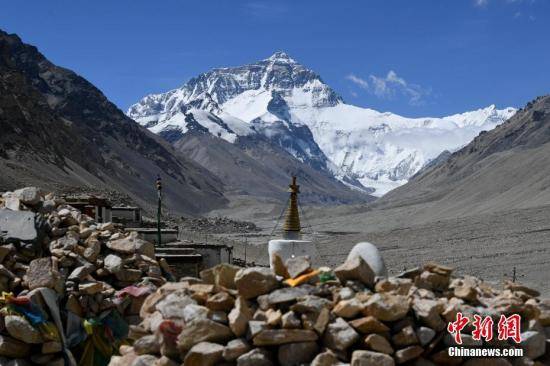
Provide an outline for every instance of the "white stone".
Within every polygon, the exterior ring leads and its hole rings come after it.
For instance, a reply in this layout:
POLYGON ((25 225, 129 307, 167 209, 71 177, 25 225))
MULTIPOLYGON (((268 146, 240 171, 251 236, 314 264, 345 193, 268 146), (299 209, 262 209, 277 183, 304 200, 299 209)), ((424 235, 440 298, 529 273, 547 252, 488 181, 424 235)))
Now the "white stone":
POLYGON ((112 273, 116 273, 120 271, 122 268, 122 260, 119 256, 112 254, 110 254, 105 257, 104 262, 104 268, 108 270, 108 271, 112 273))
POLYGON ((305 240, 293 240, 278 239, 274 240, 270 240, 268 246, 270 266, 273 270, 273 254, 277 253, 284 263, 289 258, 301 256, 308 256, 313 264, 318 263, 320 258, 316 246, 313 242, 305 240))
POLYGON ((387 277, 387 270, 382 256, 380 252, 375 245, 368 242, 361 242, 356 244, 348 254, 347 260, 350 260, 356 257, 361 257, 371 268, 374 272, 377 277, 387 277))

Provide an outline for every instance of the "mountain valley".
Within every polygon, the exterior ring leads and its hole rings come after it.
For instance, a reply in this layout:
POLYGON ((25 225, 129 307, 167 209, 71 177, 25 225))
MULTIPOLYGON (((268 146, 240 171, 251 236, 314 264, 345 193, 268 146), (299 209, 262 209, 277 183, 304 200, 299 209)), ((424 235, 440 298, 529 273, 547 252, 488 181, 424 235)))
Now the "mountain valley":
MULTIPOLYGON (((238 146, 241 139, 264 138, 289 153, 296 159, 323 173, 328 174, 357 190, 380 196, 401 185, 445 150, 455 151, 469 142, 482 131, 490 130, 515 114, 515 108, 498 109, 494 106, 441 118, 407 118, 388 112, 382 113, 371 109, 358 107, 348 104, 314 72, 308 69, 283 52, 277 52, 268 58, 245 66, 215 69, 191 79, 180 88, 165 93, 148 95, 128 109, 127 114, 145 127, 173 142, 180 139, 185 140, 189 131, 200 130, 238 146)), ((216 159, 210 159, 207 165, 197 162, 207 169, 216 170, 216 159)))

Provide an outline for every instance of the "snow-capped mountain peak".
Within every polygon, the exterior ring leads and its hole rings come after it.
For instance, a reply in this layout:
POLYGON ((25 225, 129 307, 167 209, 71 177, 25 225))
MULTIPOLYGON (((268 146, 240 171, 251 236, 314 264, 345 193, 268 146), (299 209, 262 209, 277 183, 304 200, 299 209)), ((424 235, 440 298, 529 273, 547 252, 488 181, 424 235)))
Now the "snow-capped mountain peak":
POLYGON ((453 151, 468 143, 482 131, 491 129, 515 114, 515 108, 497 109, 495 105, 472 111, 439 118, 408 118, 391 113, 349 105, 313 71, 306 68, 284 52, 279 51, 265 59, 245 66, 218 68, 194 77, 181 87, 165 93, 147 96, 129 108, 128 115, 154 132, 167 136, 172 140, 181 138, 190 130, 196 130, 198 125, 213 135, 234 143, 239 137, 259 135, 269 139, 299 160, 319 169, 328 170, 336 177, 348 183, 353 180, 360 188, 371 187, 380 195, 404 183, 425 165, 445 150, 453 151))
POLYGON ((278 51, 266 59, 264 60, 266 61, 271 62, 284 63, 290 64, 294 64, 298 63, 291 57, 286 53, 283 51, 278 51))

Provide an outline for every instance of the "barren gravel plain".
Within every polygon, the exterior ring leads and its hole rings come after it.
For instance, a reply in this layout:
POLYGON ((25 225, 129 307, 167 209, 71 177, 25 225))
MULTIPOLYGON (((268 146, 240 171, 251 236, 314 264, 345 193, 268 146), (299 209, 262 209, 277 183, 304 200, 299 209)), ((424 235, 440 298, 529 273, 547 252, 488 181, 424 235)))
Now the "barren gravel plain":
MULTIPOLYGON (((343 206, 328 208, 304 208, 305 216, 302 220, 306 237, 315 242, 321 255, 321 264, 332 266, 342 263, 355 243, 366 240, 376 244, 381 250, 391 275, 396 274, 406 268, 417 266, 427 261, 434 261, 454 267, 458 274, 467 274, 476 276, 497 285, 506 279, 512 279, 515 266, 517 281, 536 288, 546 296, 550 296, 550 205, 533 208, 519 209, 462 217, 436 219, 428 215, 429 207, 404 207, 385 210, 369 209, 364 206, 343 206)), ((267 243, 281 207, 266 205, 261 207, 233 210, 233 215, 252 221, 264 230, 260 233, 247 237, 246 254, 248 262, 267 264, 267 243)), ((234 254, 241 259, 244 255, 243 237, 235 237, 234 254)))

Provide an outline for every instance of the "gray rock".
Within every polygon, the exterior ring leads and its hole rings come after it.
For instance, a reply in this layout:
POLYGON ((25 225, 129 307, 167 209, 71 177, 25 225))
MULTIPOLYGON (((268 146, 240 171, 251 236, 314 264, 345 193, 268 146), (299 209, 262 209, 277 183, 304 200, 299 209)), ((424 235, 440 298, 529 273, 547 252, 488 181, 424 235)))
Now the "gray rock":
POLYGON ((233 338, 234 336, 230 328, 226 326, 208 319, 197 319, 187 324, 179 335, 177 340, 177 344, 180 351, 184 352, 190 349, 195 345, 201 342, 226 342, 233 338))
POLYGON ((365 338, 364 343, 370 350, 386 354, 392 354, 394 351, 394 349, 386 338, 378 334, 370 334, 365 338))
POLYGON ((524 356, 529 357, 527 358, 535 359, 545 354, 546 350, 546 340, 544 334, 539 332, 531 331, 521 333, 521 340, 520 347, 525 350, 524 356))
POLYGON ((314 295, 307 295, 295 304, 291 306, 291 310, 298 313, 316 313, 320 312, 324 308, 332 308, 332 302, 324 298, 319 297, 314 295))
POLYGON ((395 358, 397 362, 397 363, 401 364, 419 357, 424 351, 423 347, 417 346, 410 346, 403 349, 401 349, 395 352, 395 358))
POLYGON ((342 283, 344 283, 349 280, 355 280, 359 281, 365 285, 372 288, 375 282, 375 274, 368 264, 362 258, 357 256, 347 260, 341 265, 334 269, 334 273, 342 283))
POLYGON ((264 321, 260 321, 250 320, 248 323, 248 327, 247 336, 248 338, 252 338, 255 336, 263 330, 268 328, 268 324, 264 321))
POLYGON ((282 315, 282 327, 287 329, 291 329, 300 328, 301 326, 301 321, 292 310, 282 315))
POLYGON ((214 282, 216 285, 231 289, 236 289, 235 280, 235 275, 241 268, 227 263, 223 263, 216 266, 211 270, 213 270, 214 282))
POLYGON ((71 272, 67 279, 72 281, 77 280, 81 281, 83 280, 96 269, 95 268, 92 264, 88 264, 76 268, 71 272))
POLYGON ((278 360, 280 365, 285 366, 297 366, 310 363, 318 352, 319 348, 316 342, 301 342, 297 343, 293 343, 281 345, 278 350, 278 360))
POLYGON ((339 295, 341 300, 347 300, 352 298, 355 296, 355 292, 351 289, 348 287, 344 287, 340 290, 339 295))
POLYGON ((42 193, 40 189, 36 187, 27 187, 16 190, 12 194, 19 199, 23 204, 32 206, 36 205, 41 202, 41 197, 42 193))
POLYGON ((40 332, 31 325, 24 317, 15 315, 7 315, 4 320, 6 329, 11 337, 18 340, 31 344, 38 344, 44 342, 40 332))
POLYGON ((28 270, 26 274, 26 279, 30 290, 41 287, 54 288, 59 278, 59 273, 53 269, 52 261, 50 257, 45 257, 36 259, 30 262, 28 270))
POLYGON ((254 267, 250 268, 246 268, 239 270, 235 276, 235 283, 240 295, 246 299, 250 299, 270 292, 278 287, 278 282, 272 270, 268 268, 258 267, 254 267))
POLYGON ((230 341, 225 347, 222 356, 227 361, 233 361, 250 350, 250 346, 243 338, 239 338, 230 341))
POLYGON ((155 258, 154 244, 146 241, 139 238, 138 237, 136 232, 132 232, 131 234, 124 238, 113 240, 108 241, 106 245, 110 249, 117 252, 125 254, 133 254, 135 253, 142 254, 150 258, 155 258))
POLYGON ((134 350, 138 355, 147 354, 159 354, 160 352, 161 345, 157 336, 153 335, 146 335, 136 340, 133 345, 134 350))
POLYGON ((202 318, 203 319, 208 319, 211 312, 207 307, 196 304, 189 304, 184 307, 183 312, 183 317, 185 321, 186 322, 190 322, 193 320, 202 318))
POLYGON ((311 366, 332 366, 343 365, 339 361, 337 357, 332 351, 328 350, 324 352, 319 354, 315 357, 311 363, 311 366))
POLYGON ((137 269, 129 268, 122 268, 121 270, 115 273, 116 278, 120 281, 127 282, 137 282, 142 277, 142 273, 141 270, 137 269))
POLYGON ((28 211, 14 211, 7 209, 0 209, 0 236, 5 243, 18 242, 22 241, 25 242, 36 242, 39 238, 39 234, 37 228, 37 223, 36 214, 28 211))
POLYGON ((178 293, 171 293, 162 300, 156 304, 156 309, 160 311, 164 318, 184 318, 184 310, 187 305, 197 303, 191 297, 184 294, 178 293))
POLYGON ((241 296, 238 296, 235 302, 235 307, 229 312, 228 316, 228 320, 230 328, 235 335, 239 337, 245 335, 248 325, 252 330, 251 318, 252 320, 253 315, 252 311, 249 306, 247 301, 241 296))
POLYGON ((256 346, 270 346, 291 343, 315 341, 317 340, 318 336, 315 331, 306 329, 264 329, 253 337, 253 344, 256 346))
POLYGON ((15 252, 16 249, 14 245, 12 244, 8 244, 10 245, 4 245, 0 246, 0 263, 2 263, 6 257, 7 256, 12 253, 15 252))
POLYGON ((5 208, 15 211, 19 211, 21 208, 21 201, 11 192, 8 193, 3 195, 4 203, 5 208))
POLYGON ((141 355, 134 359, 130 366, 148 366, 155 365, 155 364, 158 359, 158 358, 152 355, 141 355))
POLYGON ((120 271, 123 267, 123 265, 121 257, 117 255, 113 254, 110 254, 105 257, 104 262, 104 268, 108 270, 110 273, 114 274, 120 271))
POLYGON ((373 365, 380 366, 394 366, 395 363, 392 357, 382 353, 374 352, 370 351, 356 350, 352 354, 351 366, 369 366, 373 365))
POLYGON ((57 239, 56 246, 65 250, 69 250, 74 251, 78 245, 79 237, 76 233, 70 231, 66 233, 66 235, 57 239))
POLYGON ((426 327, 419 327, 416 332, 419 341, 422 346, 425 346, 435 337, 436 333, 433 329, 426 327))
POLYGON ((270 359, 269 354, 266 350, 260 348, 256 348, 240 356, 237 360, 237 366, 274 366, 270 359))
POLYGON ((257 300, 263 308, 268 308, 276 305, 293 302, 302 297, 308 295, 308 291, 301 287, 286 287, 284 288, 278 289, 268 294, 259 296, 257 300))
POLYGON ((324 345, 329 348, 334 350, 343 351, 352 345, 359 339, 359 335, 346 321, 341 318, 337 318, 334 322, 329 324, 325 332, 324 339, 324 345))
POLYGON ((386 321, 396 321, 405 317, 410 307, 407 296, 395 295, 388 293, 376 293, 369 298, 369 299, 366 303, 366 313, 374 317, 379 320, 386 321))
POLYGON ((184 366, 212 366, 218 364, 222 359, 222 355, 225 347, 215 343, 205 342, 200 342, 192 347, 186 355, 184 361, 184 366))
POLYGON ((310 270, 311 266, 309 257, 305 256, 300 256, 296 257, 292 257, 286 260, 285 265, 289 274, 291 278, 295 278, 304 273, 310 270))

